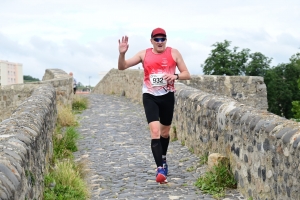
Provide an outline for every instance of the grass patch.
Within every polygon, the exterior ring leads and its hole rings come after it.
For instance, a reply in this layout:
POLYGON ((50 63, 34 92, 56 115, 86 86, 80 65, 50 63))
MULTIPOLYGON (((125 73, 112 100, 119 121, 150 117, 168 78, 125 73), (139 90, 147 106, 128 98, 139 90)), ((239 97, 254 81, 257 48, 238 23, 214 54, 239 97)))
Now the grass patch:
POLYGON ((189 160, 189 158, 183 158, 178 161, 180 162, 184 162, 189 160))
POLYGON ((200 164, 201 166, 205 164, 207 164, 208 160, 208 153, 205 153, 204 155, 200 157, 200 164))
POLYGON ((195 171, 195 167, 193 166, 190 167, 185 170, 188 172, 190 172, 195 171))
POLYGON ((87 98, 83 96, 79 95, 75 95, 73 100, 72 103, 72 107, 73 111, 79 112, 79 113, 84 110, 87 109, 88 105, 88 103, 89 103, 87 98))
POLYGON ((175 126, 172 127, 174 136, 173 138, 172 141, 173 142, 178 140, 176 129, 176 127, 175 126))
POLYGON ((190 150, 189 151, 192 153, 194 153, 194 148, 192 147, 188 149, 190 150))
POLYGON ((181 143, 182 146, 185 146, 185 140, 182 140, 181 143))
POLYGON ((62 127, 71 126, 77 126, 78 124, 75 114, 73 113, 71 108, 67 106, 59 105, 58 106, 58 113, 57 122, 58 126, 62 127))
MULTIPOLYGON (((85 200, 89 198, 89 193, 87 184, 84 179, 85 176, 86 162, 75 162, 74 159, 73 152, 77 152, 77 141, 80 135, 75 128, 78 124, 76 119, 75 112, 70 107, 58 105, 57 107, 58 111, 58 117, 56 125, 55 133, 53 135, 53 156, 51 160, 51 165, 49 166, 48 173, 44 178, 44 200, 61 200, 68 199, 85 200)), ((78 106, 77 109, 84 109, 87 107, 78 106)), ((74 102, 79 101, 75 98, 74 102)))
POLYGON ((44 200, 69 199, 84 200, 90 195, 87 189, 87 186, 80 168, 77 167, 72 161, 68 160, 63 161, 58 161, 56 164, 55 170, 52 170, 45 178, 45 185, 44 200))
POLYGON ((204 193, 208 193, 212 195, 216 198, 223 197, 225 196, 225 189, 228 188, 236 188, 237 186, 237 182, 236 182, 232 173, 228 165, 220 162, 220 163, 212 168, 212 170, 207 172, 201 177, 196 181, 195 186, 196 186, 201 189, 204 193))
POLYGON ((53 144, 54 142, 53 150, 53 155, 55 159, 72 158, 73 154, 73 152, 75 152, 78 150, 77 147, 76 143, 79 137, 79 134, 74 127, 67 127, 64 133, 61 133, 61 129, 60 131, 55 133, 53 137, 53 144))
POLYGON ((172 126, 173 132, 176 133, 178 133, 176 131, 176 127, 174 126, 172 126))

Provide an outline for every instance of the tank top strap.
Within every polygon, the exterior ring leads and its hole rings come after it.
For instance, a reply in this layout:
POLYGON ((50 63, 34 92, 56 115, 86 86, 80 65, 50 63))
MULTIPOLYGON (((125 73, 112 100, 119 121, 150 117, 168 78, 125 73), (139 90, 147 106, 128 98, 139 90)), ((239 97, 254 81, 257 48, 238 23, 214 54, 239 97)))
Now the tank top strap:
POLYGON ((152 52, 152 48, 148 48, 147 50, 146 48, 146 53, 152 52))
POLYGON ((172 48, 170 47, 166 47, 166 52, 167 54, 171 54, 171 52, 172 48))

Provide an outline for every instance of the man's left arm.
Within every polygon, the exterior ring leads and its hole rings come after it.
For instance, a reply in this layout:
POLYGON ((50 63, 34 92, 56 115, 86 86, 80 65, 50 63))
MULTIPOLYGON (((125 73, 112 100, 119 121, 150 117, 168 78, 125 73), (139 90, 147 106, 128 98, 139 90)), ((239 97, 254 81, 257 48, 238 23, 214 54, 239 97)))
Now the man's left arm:
POLYGON ((172 49, 172 53, 173 59, 174 57, 177 64, 178 70, 181 72, 178 75, 178 80, 189 80, 191 77, 189 72, 183 59, 181 54, 180 53, 177 49, 172 49))
POLYGON ((189 80, 191 78, 190 75, 190 74, 180 53, 178 50, 174 49, 172 49, 171 53, 173 58, 177 65, 177 67, 180 72, 177 78, 177 75, 171 74, 166 74, 164 75, 164 79, 168 81, 181 80, 189 80))

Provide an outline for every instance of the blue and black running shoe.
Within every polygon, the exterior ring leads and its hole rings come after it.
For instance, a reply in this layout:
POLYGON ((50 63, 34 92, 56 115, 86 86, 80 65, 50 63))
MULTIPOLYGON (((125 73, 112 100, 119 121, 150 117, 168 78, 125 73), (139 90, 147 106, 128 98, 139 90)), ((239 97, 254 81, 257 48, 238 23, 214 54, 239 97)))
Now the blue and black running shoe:
POLYGON ((166 177, 168 174, 168 166, 166 160, 163 160, 163 167, 165 171, 166 177))
POLYGON ((167 176, 163 167, 158 167, 156 173, 156 182, 163 183, 166 181, 167 177, 167 176))

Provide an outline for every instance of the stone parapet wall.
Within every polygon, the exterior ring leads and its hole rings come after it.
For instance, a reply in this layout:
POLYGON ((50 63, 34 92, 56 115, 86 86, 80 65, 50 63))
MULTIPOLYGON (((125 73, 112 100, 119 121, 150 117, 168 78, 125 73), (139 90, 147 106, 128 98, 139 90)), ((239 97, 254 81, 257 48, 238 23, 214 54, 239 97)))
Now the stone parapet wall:
POLYGON ((69 75, 64 71, 60 69, 46 69, 45 72, 44 77, 43 75, 42 81, 50 80, 55 79, 59 79, 68 78, 72 77, 69 75))
POLYGON ((73 97, 73 77, 68 75, 66 72, 60 69, 47 69, 43 77, 42 82, 37 82, 38 84, 42 83, 43 84, 48 83, 52 84, 56 91, 57 104, 67 105, 71 105, 73 97))
POLYGON ((207 93, 188 86, 177 84, 176 101, 173 122, 172 126, 176 129, 176 136, 198 155, 204 155, 207 153, 221 153, 229 158, 232 170, 238 183, 238 189, 247 197, 252 197, 255 199, 299 199, 300 177, 300 167, 299 163, 300 151, 299 152, 300 132, 299 123, 282 118, 269 112, 244 105, 227 97, 222 97, 207 93))
POLYGON ((33 90, 38 87, 37 85, 33 84, 16 84, 14 85, 0 86, 1 87, 0 92, 0 121, 1 121, 7 118, 11 115, 12 111, 16 109, 18 105, 19 105, 32 94, 33 90))
POLYGON ((2 86, 0 92, 0 126, 0 199, 43 199, 44 183, 44 175, 49 158, 51 158, 53 149, 52 144, 52 135, 56 124, 57 114, 56 104, 61 104, 71 106, 73 95, 73 78, 61 69, 47 69, 42 81, 34 82, 26 84, 18 84, 7 86, 2 86))
POLYGON ((115 94, 122 95, 141 103, 142 94, 143 76, 143 70, 138 70, 134 69, 122 71, 115 69, 111 69, 104 77, 95 87, 92 92, 93 93, 110 94, 115 94))
MULTIPOLYGON (((255 199, 299 199, 300 177, 300 150, 299 152, 300 132, 299 123, 282 118, 267 111, 261 107, 255 108, 244 103, 239 102, 230 97, 226 97, 223 93, 219 95, 212 94, 186 85, 182 83, 176 83, 176 103, 173 120, 172 129, 176 131, 176 137, 183 142, 199 156, 208 153, 221 153, 229 158, 232 170, 238 183, 238 188, 241 192, 247 198, 251 196, 255 199)), ((92 92, 97 93, 124 95, 137 101, 141 102, 142 98, 142 84, 143 72, 140 70, 127 70, 123 71, 111 70, 99 83, 92 92)), ((255 78, 249 78, 248 88, 264 88, 263 83, 255 78), (254 87, 250 83, 256 82, 261 82, 254 87), (258 87, 259 84, 263 86, 258 87)))
POLYGON ((40 81, 22 84, 17 84, 4 86, 0 86, 1 87, 0 94, 0 121, 1 121, 9 117, 13 110, 19 105, 27 98, 30 96, 34 89, 38 87, 42 84, 51 84, 55 88, 56 92, 56 98, 57 104, 61 104, 70 106, 72 102, 73 96, 73 78, 67 74, 67 73, 60 69, 47 69, 44 74, 43 81, 40 81))
POLYGON ((236 100, 241 103, 260 109, 266 110, 268 109, 267 94, 267 89, 263 77, 253 76, 228 76, 206 75, 193 75, 191 80, 184 80, 180 82, 197 89, 207 92, 211 94, 220 95, 230 97, 236 100))
MULTIPOLYGON (((188 86, 213 94, 220 96, 225 96, 230 97, 237 101, 246 105, 254 107, 259 109, 268 110, 267 93, 267 89, 263 79, 263 77, 253 76, 222 76, 192 75, 191 80, 181 80, 177 82, 183 83, 188 86)), ((96 93, 111 94, 122 94, 128 97, 137 101, 141 102, 142 87, 144 74, 143 70, 137 70, 133 69, 125 70, 121 71, 116 69, 111 69, 106 75, 96 86, 92 92, 96 93), (121 79, 123 81, 113 81, 121 79)))
POLYGON ((44 84, 34 89, 30 97, 23 101, 13 112, 10 117, 0 123, 0 199, 4 200, 9 199, 42 199, 44 189, 44 175, 46 168, 46 164, 52 155, 52 136, 55 126, 57 116, 56 103, 56 93, 54 87, 49 84, 44 84))

